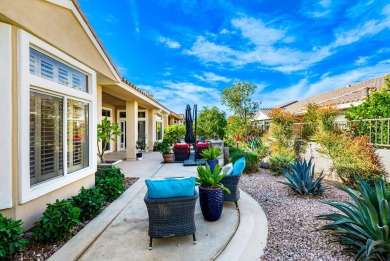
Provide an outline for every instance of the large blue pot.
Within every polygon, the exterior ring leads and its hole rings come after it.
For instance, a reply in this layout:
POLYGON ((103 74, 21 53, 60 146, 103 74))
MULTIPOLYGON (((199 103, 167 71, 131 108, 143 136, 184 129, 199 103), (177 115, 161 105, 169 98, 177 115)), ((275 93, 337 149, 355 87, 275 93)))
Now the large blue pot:
POLYGON ((199 187, 199 199, 202 213, 206 221, 217 221, 220 217, 222 213, 223 208, 224 198, 223 190, 220 188, 204 188, 200 186, 199 187))
POLYGON ((211 172, 213 172, 215 167, 216 167, 217 164, 218 166, 218 159, 214 159, 216 160, 208 160, 206 161, 207 163, 210 167, 211 172))

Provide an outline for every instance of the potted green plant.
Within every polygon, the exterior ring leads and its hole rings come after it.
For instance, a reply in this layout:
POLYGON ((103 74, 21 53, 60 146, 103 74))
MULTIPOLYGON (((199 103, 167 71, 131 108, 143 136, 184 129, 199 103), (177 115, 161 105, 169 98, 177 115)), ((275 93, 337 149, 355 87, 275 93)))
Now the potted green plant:
POLYGON ((140 139, 138 140, 137 140, 136 144, 136 148, 138 151, 138 153, 136 153, 136 159, 138 160, 142 160, 142 152, 147 150, 148 148, 146 141, 146 139, 140 139))
POLYGON ((160 152, 163 156, 164 161, 165 163, 169 163, 173 162, 173 160, 174 156, 173 151, 168 141, 164 139, 164 140, 160 142, 156 141, 154 145, 154 149, 160 152))
POLYGON ((217 147, 209 147, 201 152, 200 155, 204 161, 205 159, 210 168, 212 172, 217 165, 218 165, 218 161, 217 157, 221 156, 223 154, 219 148, 217 147))
POLYGON ((120 162, 120 160, 112 161, 106 161, 104 158, 104 154, 110 141, 115 141, 116 143, 117 137, 117 136, 122 134, 122 132, 119 128, 119 125, 111 122, 105 117, 102 121, 102 123, 97 125, 97 142, 98 152, 97 154, 100 160, 100 162, 98 165, 98 169, 104 168, 107 167, 111 167, 119 162, 120 162))
POLYGON ((230 190, 219 182, 227 175, 221 172, 221 167, 217 164, 212 172, 207 162, 205 167, 198 165, 197 169, 198 175, 196 182, 199 187, 199 195, 201 210, 205 220, 210 221, 217 221, 220 217, 222 213, 223 207, 224 197, 223 190, 230 195, 230 190))

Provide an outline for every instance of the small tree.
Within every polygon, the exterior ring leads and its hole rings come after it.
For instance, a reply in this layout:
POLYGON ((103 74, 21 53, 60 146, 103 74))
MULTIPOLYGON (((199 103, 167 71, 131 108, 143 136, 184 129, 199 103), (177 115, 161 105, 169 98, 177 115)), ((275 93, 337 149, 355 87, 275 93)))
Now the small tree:
POLYGON ((351 106, 346 114, 346 118, 353 120, 367 119, 382 118, 390 118, 390 75, 386 76, 386 87, 380 90, 372 92, 372 94, 361 104, 357 106, 351 106))
POLYGON ((117 136, 122 134, 123 132, 119 129, 119 125, 115 123, 111 123, 106 116, 102 121, 102 123, 97 125, 97 143, 98 151, 97 155, 99 156, 100 160, 101 163, 105 163, 104 156, 105 151, 107 147, 107 146, 111 140, 116 142, 116 138, 117 136), (100 151, 100 147, 99 142, 101 142, 101 149, 100 151))
POLYGON ((254 102, 251 97, 257 87, 256 85, 249 82, 240 82, 236 81, 233 85, 223 90, 222 93, 221 100, 222 104, 227 106, 233 112, 235 116, 239 117, 240 121, 238 124, 243 127, 244 131, 244 135, 246 136, 251 128, 252 122, 252 118, 259 108, 260 102, 254 102))
POLYGON ((222 138, 225 136, 225 129, 227 125, 226 113, 220 110, 215 106, 210 107, 204 106, 199 113, 197 123, 198 124, 197 129, 199 136, 203 136, 207 138, 212 138, 216 135, 222 138))

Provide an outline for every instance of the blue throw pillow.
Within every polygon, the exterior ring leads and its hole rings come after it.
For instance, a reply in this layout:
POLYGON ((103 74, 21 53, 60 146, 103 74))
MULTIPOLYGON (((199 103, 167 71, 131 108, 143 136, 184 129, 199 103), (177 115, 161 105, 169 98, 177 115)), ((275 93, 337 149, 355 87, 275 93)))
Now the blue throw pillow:
POLYGON ((183 178, 170 178, 150 180, 144 180, 148 188, 148 194, 149 198, 157 199, 158 198, 169 198, 176 197, 193 196, 195 189, 195 177, 187 177, 183 178))
POLYGON ((233 171, 231 175, 235 176, 236 175, 240 175, 243 171, 245 169, 246 163, 245 157, 243 157, 239 159, 234 163, 233 167, 233 171))

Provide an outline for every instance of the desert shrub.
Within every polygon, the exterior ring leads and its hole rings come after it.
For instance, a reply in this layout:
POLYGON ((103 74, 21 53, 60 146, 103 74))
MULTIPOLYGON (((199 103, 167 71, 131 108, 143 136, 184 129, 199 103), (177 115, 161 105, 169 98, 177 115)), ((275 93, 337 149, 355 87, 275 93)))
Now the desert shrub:
POLYGON ((238 152, 242 152, 244 151, 240 149, 235 147, 229 147, 229 154, 230 156, 235 153, 238 152))
POLYGON ((323 131, 336 131, 337 129, 334 123, 337 118, 338 117, 340 112, 339 111, 335 106, 331 105, 323 107, 317 109, 317 111, 319 126, 323 131))
POLYGON ((94 188, 86 189, 82 187, 79 194, 77 196, 73 196, 72 199, 72 204, 77 207, 80 208, 80 214, 79 218, 81 221, 90 220, 97 216, 100 212, 100 210, 103 205, 105 200, 105 196, 104 195, 100 193, 100 189, 98 188, 94 188))
POLYGON ((43 214, 43 216, 39 221, 35 223, 35 227, 33 229, 34 238, 40 241, 46 241, 53 242, 61 240, 65 238, 79 222, 80 209, 76 207, 71 204, 70 200, 63 200, 59 201, 58 198, 55 203, 51 204, 47 204, 47 208, 43 214))
POLYGON ((295 117, 294 115, 288 112, 284 111, 280 109, 274 109, 271 113, 272 123, 269 130, 271 139, 270 140, 270 147, 272 152, 280 152, 284 150, 292 149, 294 141, 295 117))
POLYGON ((294 154, 292 153, 283 152, 281 153, 275 153, 271 154, 270 159, 269 157, 270 162, 269 163, 269 167, 273 172, 273 173, 278 175, 282 175, 284 173, 280 170, 283 169, 284 169, 288 171, 292 171, 291 170, 290 164, 294 162, 295 158, 294 154))
POLYGON ((231 156, 233 164, 239 159, 243 157, 245 157, 246 161, 246 165, 244 170, 243 172, 248 174, 249 173, 253 173, 257 171, 259 167, 259 157, 257 153, 251 152, 239 151, 235 151, 235 152, 231 154, 231 156))
POLYGON ((340 133, 328 131, 318 131, 314 136, 315 141, 321 144, 321 149, 318 151, 329 156, 333 163, 333 167, 337 174, 345 185, 355 186, 357 184, 355 176, 358 174, 362 178, 367 179, 379 177, 382 175, 383 171, 379 156, 375 154, 374 147, 370 145, 367 137, 363 136, 353 137, 346 133, 340 133))
POLYGON ((353 202, 323 202, 339 210, 338 213, 317 216, 317 218, 323 220, 328 220, 332 222, 318 229, 321 230, 329 230, 334 235, 339 236, 339 243, 347 246, 345 250, 356 254, 355 260, 390 260, 390 235, 389 231, 390 221, 389 217, 390 211, 389 203, 390 199, 390 192, 386 187, 384 179, 375 181, 373 188, 364 180, 357 178, 358 188, 357 192, 349 188, 342 186, 336 186, 350 195, 353 202))
POLYGON ((24 246, 29 242, 27 239, 23 239, 22 237, 24 229, 21 227, 22 223, 22 220, 13 220, 15 219, 4 217, 0 212, 0 260, 7 260, 6 258, 15 251, 22 250, 24 246))
POLYGON ((257 153, 260 159, 261 159, 267 156, 269 151, 269 150, 267 147, 263 146, 261 137, 252 137, 247 141, 248 149, 252 152, 257 153))
POLYGON ((310 194, 317 195, 321 193, 327 189, 321 184, 323 177, 323 170, 317 179, 315 179, 315 167, 312 163, 312 159, 310 159, 309 162, 296 160, 293 164, 290 164, 291 172, 281 167, 281 170, 288 180, 290 182, 284 182, 278 181, 278 182, 288 186, 298 193, 305 195, 310 194))

